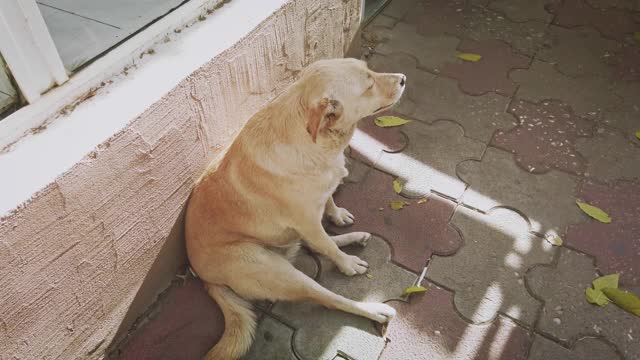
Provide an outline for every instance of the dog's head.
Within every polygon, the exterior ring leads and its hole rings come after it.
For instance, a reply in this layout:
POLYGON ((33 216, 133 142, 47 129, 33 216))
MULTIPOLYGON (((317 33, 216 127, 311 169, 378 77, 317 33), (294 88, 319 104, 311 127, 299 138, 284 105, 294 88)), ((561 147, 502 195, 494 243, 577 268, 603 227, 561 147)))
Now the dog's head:
POLYGON ((312 140, 316 143, 318 135, 328 130, 345 131, 353 128, 359 119, 386 110, 392 106, 400 99, 405 87, 406 78, 404 74, 390 73, 377 73, 368 69, 365 62, 354 59, 333 59, 317 61, 305 69, 302 74, 299 83, 303 88, 302 93, 307 122, 307 128, 312 140))

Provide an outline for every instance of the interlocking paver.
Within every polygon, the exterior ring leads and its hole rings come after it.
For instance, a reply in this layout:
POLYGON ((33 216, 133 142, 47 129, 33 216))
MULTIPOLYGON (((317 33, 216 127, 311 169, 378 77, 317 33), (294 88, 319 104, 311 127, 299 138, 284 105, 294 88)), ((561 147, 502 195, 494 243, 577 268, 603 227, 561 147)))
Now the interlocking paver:
POLYGON ((221 336, 224 329, 223 315, 218 307, 211 299, 205 291, 201 281, 189 277, 183 285, 176 283, 168 291, 165 297, 153 306, 156 306, 150 319, 120 351, 116 358, 120 360, 140 360, 171 359, 200 360, 221 336))
POLYGON ((529 226, 525 218, 512 210, 501 208, 496 208, 485 214, 459 206, 451 222, 460 230, 465 244, 455 255, 448 257, 434 256, 430 262, 427 273, 428 278, 455 291, 454 300, 455 306, 462 315, 476 324, 492 320, 500 312, 529 325, 533 324, 541 303, 530 295, 524 287, 524 275, 527 269, 536 264, 552 262, 554 252, 551 244, 529 232, 529 226))
POLYGON ((619 355, 612 346, 598 339, 586 337, 577 341, 573 349, 568 349, 557 343, 538 335, 537 334, 529 352, 528 360, 601 360, 605 359, 610 360, 622 360, 619 355))
POLYGON ((620 132, 604 128, 598 128, 593 138, 584 138, 576 140, 576 148, 581 155, 587 160, 587 165, 585 176, 592 177, 601 181, 610 181, 620 179, 633 179, 640 178, 640 147, 633 144, 620 132))
MULTIPOLYGON (((591 5, 592 7, 602 9, 613 8, 626 9, 630 10, 634 9, 634 2, 640 7, 640 4, 635 0, 586 0, 587 4, 591 5)), ((638 7, 636 10, 640 10, 638 7)))
POLYGON ((623 40, 625 36, 638 30, 640 25, 635 22, 631 12, 616 8, 596 9, 590 6, 582 0, 564 0, 560 1, 556 0, 550 10, 556 15, 553 21, 554 24, 570 28, 581 26, 591 26, 595 28, 604 36, 612 39, 623 40))
POLYGON ((454 253, 461 244, 460 236, 448 223, 455 209, 455 203, 434 195, 428 195, 426 202, 418 204, 415 200, 405 199, 412 203, 401 210, 392 210, 389 205, 392 200, 404 199, 395 193, 392 184, 395 177, 372 168, 365 178, 360 182, 343 184, 338 190, 334 198, 337 205, 347 208, 355 217, 355 223, 347 227, 328 226, 331 231, 337 233, 344 233, 354 231, 365 231, 381 236, 389 242, 393 249, 393 261, 416 272, 420 272, 433 252, 445 256, 454 253))
POLYGON ((456 166, 459 162, 469 159, 480 159, 486 145, 478 141, 465 137, 463 128, 459 125, 450 121, 439 121, 429 124, 416 121, 402 126, 409 139, 409 145, 400 153, 383 153, 375 165, 379 169, 403 178, 406 182, 402 193, 414 197, 426 195, 433 191, 440 193, 455 199, 460 198, 466 186, 463 181, 456 178, 456 166))
POLYGON ((550 37, 548 46, 541 49, 536 56, 537 59, 555 64, 557 70, 562 73, 571 76, 606 76, 611 72, 612 68, 607 62, 610 57, 617 51, 619 46, 616 41, 610 40, 602 37, 600 33, 594 29, 587 27, 581 27, 572 29, 568 29, 557 26, 551 26, 548 31, 550 37))
POLYGON ((546 23, 549 23, 553 17, 545 8, 545 5, 551 0, 491 0, 489 3, 489 8, 493 9, 506 15, 506 17, 515 22, 538 21, 546 23))
MULTIPOLYGON (((365 118, 361 120, 353 137, 350 143, 350 155, 354 158, 369 164, 374 164, 383 152, 398 152, 403 150, 407 145, 407 140, 405 135, 400 131, 399 127, 393 127, 383 128, 375 125, 374 120, 378 116, 365 118)), ((399 115, 392 112, 385 113, 377 116, 387 115, 399 115)))
POLYGON ((400 301, 392 301, 387 303, 397 309, 397 318, 389 325, 387 336, 390 340, 382 355, 380 360, 423 360, 467 359, 482 360, 495 359, 512 360, 525 359, 527 349, 530 343, 530 337, 525 329, 518 326, 510 319, 500 316, 491 323, 478 325, 470 324, 459 317, 452 305, 452 293, 425 281, 423 285, 428 289, 426 293, 412 295, 408 302, 400 301))
POLYGON ((441 74, 458 80, 460 88, 465 92, 471 95, 481 95, 492 91, 505 96, 512 96, 516 89, 516 85, 512 80, 508 78, 508 73, 514 69, 527 69, 530 61, 528 57, 522 55, 514 54, 508 44, 498 40, 485 40, 481 41, 463 40, 458 47, 459 51, 465 53, 472 53, 481 55, 482 57, 479 61, 473 62, 459 60, 455 63, 450 62, 444 65, 441 74))
MULTIPOLYGON (((603 123, 607 125, 621 130, 636 144, 640 144, 640 140, 635 136, 635 132, 640 130, 640 100, 640 82, 621 82, 616 85, 615 92, 622 100, 622 103, 617 107, 604 111, 603 116, 603 123)), ((640 58, 637 60, 640 62, 640 58)))
POLYGON ((633 44, 627 44, 620 49, 614 56, 609 59, 609 63, 615 66, 614 75, 619 79, 625 81, 640 81, 640 46, 633 44))
POLYGON ((481 162, 475 161, 467 161, 459 164, 458 171, 459 177, 469 184, 469 188, 464 194, 462 202, 485 212, 496 206, 505 206, 515 208, 521 212, 528 218, 532 230, 551 237, 555 233, 561 234, 568 225, 581 221, 583 216, 575 204, 575 193, 577 189, 577 179, 571 175, 552 170, 544 174, 535 175, 518 167, 513 160, 512 154, 490 147, 486 152, 481 162))
MULTIPOLYGON (((272 308, 272 313, 284 323, 295 329, 292 344, 294 351, 302 360, 333 359, 339 351, 357 359, 376 359, 382 350, 385 342, 378 332, 373 322, 364 318, 338 311, 327 309, 317 304, 308 302, 279 302, 272 308)), ((348 277, 337 271, 327 259, 321 258, 321 271, 318 282, 334 292, 358 301, 381 302, 399 297, 405 288, 412 285, 417 279, 417 275, 390 263, 391 249, 383 239, 373 236, 366 247, 356 246, 345 249, 348 253, 359 256, 369 263, 369 272, 372 278, 364 276, 348 277)))
POLYGON ((389 39, 385 42, 380 43, 374 48, 374 52, 379 54, 388 55, 394 53, 401 53, 408 54, 416 58, 420 66, 428 71, 439 72, 444 63, 454 57, 456 53, 456 48, 460 40, 454 36, 444 35, 425 37, 417 34, 415 29, 416 25, 400 22, 391 30, 389 39))
POLYGON ((291 343, 295 330, 291 328, 268 315, 263 315, 258 324, 252 346, 249 351, 242 359, 245 360, 298 360, 293 351, 291 343))
POLYGON ((464 12, 468 11, 470 4, 464 0, 427 0, 418 2, 414 8, 406 16, 405 21, 409 23, 416 24, 416 30, 420 35, 427 36, 431 36, 445 34, 458 34, 461 30, 464 23, 464 12))
POLYGON ((638 236, 640 229, 640 180, 634 181, 620 181, 610 185, 604 185, 589 181, 581 185, 578 195, 583 201, 599 207, 609 214, 612 219, 611 223, 605 224, 586 217, 584 221, 568 228, 566 238, 566 243, 576 249, 592 255, 596 258, 596 266, 603 274, 620 273, 620 282, 625 285, 640 288, 640 242, 638 236))
POLYGON ((555 69, 553 64, 534 60, 529 70, 514 70, 509 76, 520 85, 516 97, 534 102, 551 99, 559 100, 571 106, 577 115, 595 117, 599 112, 619 105, 621 101, 613 92, 614 83, 603 77, 589 77, 573 78, 562 74, 555 69))
POLYGON ((457 35, 475 40, 500 40, 506 42, 516 51, 524 55, 533 56, 546 41, 546 35, 545 30, 547 26, 544 22, 536 21, 529 21, 520 23, 511 21, 499 13, 491 10, 485 7, 476 6, 469 8, 465 15, 463 30, 457 35))
POLYGON ((575 149, 575 142, 578 137, 592 136, 595 123, 586 120, 575 115, 570 107, 558 101, 544 101, 537 104, 515 99, 508 111, 518 117, 520 125, 508 131, 498 131, 490 143, 495 146, 515 154, 515 161, 524 169, 533 173, 542 173, 555 169, 577 174, 582 174, 586 166, 582 157, 575 149))
POLYGON ((440 120, 452 120, 464 127, 464 135, 486 143, 490 140, 495 130, 500 129, 509 129, 516 125, 516 119, 505 111, 509 103, 509 99, 494 93, 489 93, 479 96, 471 96, 460 91, 455 80, 431 74, 417 69, 415 60, 407 55, 399 54, 394 54, 387 56, 374 55, 369 61, 370 68, 388 71, 401 71, 407 75, 407 87, 400 103, 394 108, 400 113, 431 123, 440 120), (406 101, 412 102, 412 106, 407 106, 406 101))
POLYGON ((640 352, 640 343, 637 339, 637 335, 640 331, 640 321, 633 315, 611 304, 605 307, 589 304, 585 297, 585 289, 591 286, 592 280, 598 276, 594 268, 592 258, 565 248, 559 248, 560 253, 557 266, 538 266, 529 271, 527 275, 527 284, 533 295, 544 301, 544 307, 537 325, 537 329, 557 340, 572 343, 585 336, 601 337, 614 344, 626 359, 635 359, 640 352))

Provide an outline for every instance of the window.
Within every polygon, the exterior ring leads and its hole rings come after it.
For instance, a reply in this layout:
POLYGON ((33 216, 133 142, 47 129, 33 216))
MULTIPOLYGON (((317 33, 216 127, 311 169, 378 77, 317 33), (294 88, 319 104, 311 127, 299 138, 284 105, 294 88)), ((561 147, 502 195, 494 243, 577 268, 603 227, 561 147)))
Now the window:
MULTIPOLYGON (((0 2, 0 55, 0 106, 0 120, 23 105, 33 104, 44 94, 53 88, 64 84, 71 77, 160 18, 168 14, 190 0, 13 0, 0 2)), ((193 0, 194 3, 218 3, 214 1, 193 0)))

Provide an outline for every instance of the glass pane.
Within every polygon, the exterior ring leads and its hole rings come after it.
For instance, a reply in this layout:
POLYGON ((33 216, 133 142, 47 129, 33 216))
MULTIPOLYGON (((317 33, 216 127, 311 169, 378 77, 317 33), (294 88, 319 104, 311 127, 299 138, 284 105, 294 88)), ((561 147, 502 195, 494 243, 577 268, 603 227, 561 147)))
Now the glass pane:
POLYGON ((131 35, 139 31, 148 24, 165 15, 180 5, 184 0, 39 0, 38 5, 66 69, 71 72, 104 53, 131 35))
POLYGON ((18 108, 18 95, 16 89, 15 89, 11 80, 9 70, 6 65, 1 55, 0 57, 0 120, 18 108))

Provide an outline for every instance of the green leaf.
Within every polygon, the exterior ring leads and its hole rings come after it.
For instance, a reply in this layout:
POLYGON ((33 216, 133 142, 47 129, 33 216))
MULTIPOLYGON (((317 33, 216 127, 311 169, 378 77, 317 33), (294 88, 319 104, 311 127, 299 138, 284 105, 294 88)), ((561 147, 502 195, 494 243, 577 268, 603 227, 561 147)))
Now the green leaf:
POLYGON ((632 293, 620 290, 616 288, 604 288, 602 291, 611 301, 619 307, 637 316, 640 316, 640 297, 632 293))
POLYGON ((606 212, 595 206, 577 200, 576 203, 581 210, 591 217, 603 223, 610 223, 612 220, 606 212))
POLYGON ((421 286, 411 286, 407 288, 403 291, 402 297, 404 297, 414 293, 419 293, 427 291, 427 290, 425 287, 421 286))
POLYGON ((373 279, 374 277, 372 274, 368 273, 364 275, 369 279, 373 279))
POLYGON ((545 238, 547 241, 553 245, 557 246, 561 246, 563 245, 563 241, 561 237, 559 236, 554 236, 556 237, 551 237, 545 238))
POLYGON ((640 141, 640 130, 637 130, 635 133, 636 139, 637 137, 640 141))
POLYGON ((401 200, 395 200, 397 201, 392 201, 390 202, 390 206, 392 210, 400 210, 409 204, 408 202, 401 200))
POLYGON ((403 189, 403 185, 398 178, 393 181, 393 187, 395 192, 399 194, 402 190, 403 189))
POLYGON ((374 122, 378 127, 391 127, 400 126, 405 124, 411 122, 411 120, 407 120, 399 117, 393 116, 382 116, 375 119, 374 122))
POLYGON ((461 59, 466 61, 475 62, 479 61, 482 57, 481 55, 473 53, 460 53, 455 56, 461 59))
POLYGON ((639 46, 640 44, 640 32, 634 32, 633 36, 636 41, 639 46))
POLYGON ((614 274, 606 275, 593 280, 592 283, 594 289, 598 291, 600 291, 606 288, 618 288, 619 276, 618 272, 614 274))
POLYGON ((596 304, 600 306, 604 306, 608 304, 609 303, 609 299, 607 297, 602 291, 598 290, 594 290, 593 288, 589 287, 590 288, 586 288, 585 293, 587 301, 592 304, 596 304))

